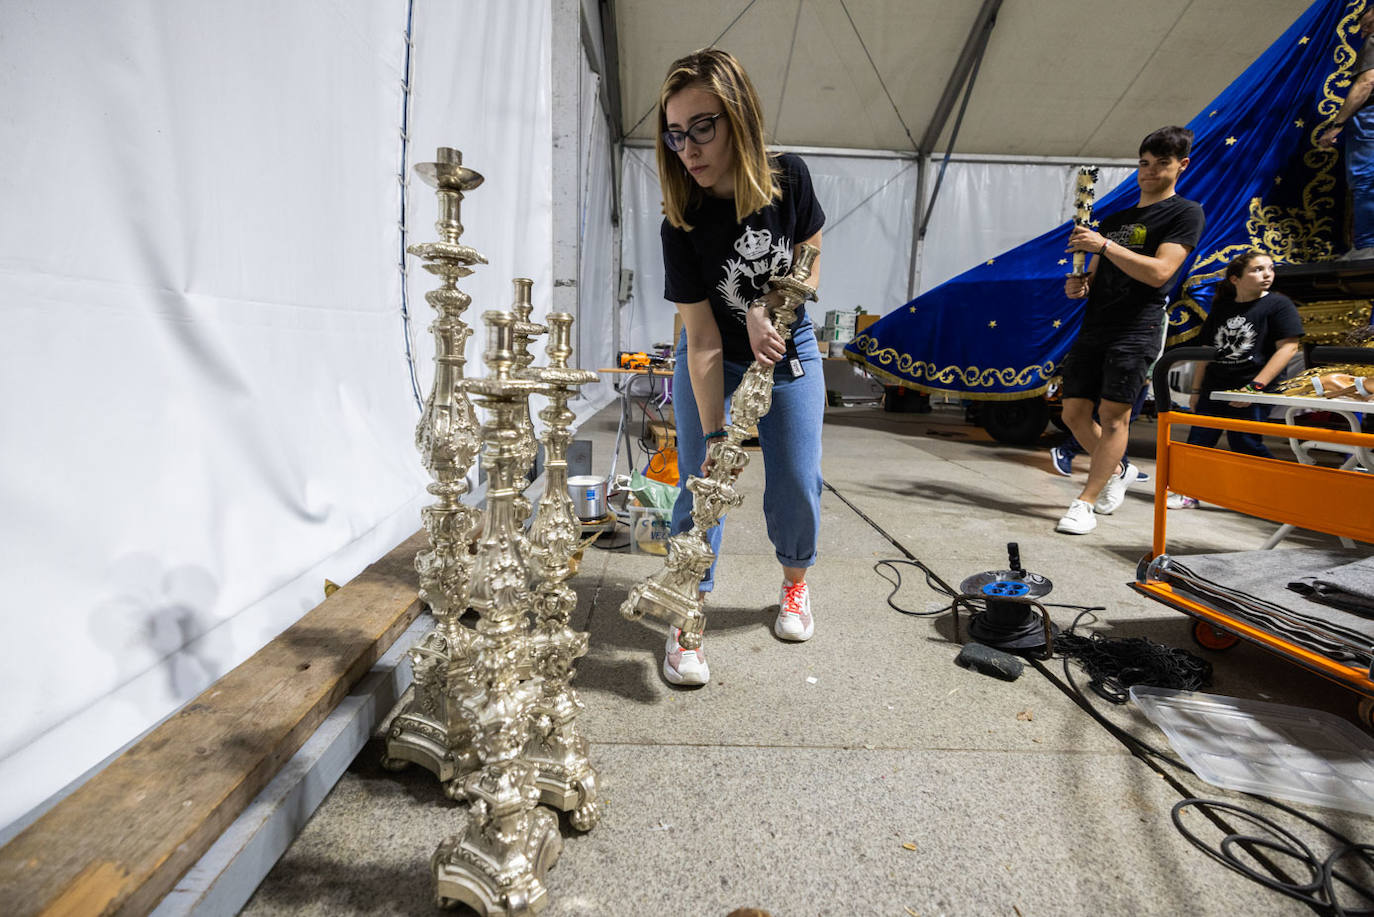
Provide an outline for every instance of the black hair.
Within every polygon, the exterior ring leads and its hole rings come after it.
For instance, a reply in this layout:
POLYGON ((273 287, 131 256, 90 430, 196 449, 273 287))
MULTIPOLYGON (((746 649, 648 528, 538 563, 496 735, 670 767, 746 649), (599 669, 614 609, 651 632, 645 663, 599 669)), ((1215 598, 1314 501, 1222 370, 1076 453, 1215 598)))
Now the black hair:
POLYGON ((1141 141, 1139 154, 1149 153, 1160 158, 1174 157, 1180 160, 1188 157, 1194 136, 1192 130, 1179 126, 1166 126, 1151 132, 1141 141))

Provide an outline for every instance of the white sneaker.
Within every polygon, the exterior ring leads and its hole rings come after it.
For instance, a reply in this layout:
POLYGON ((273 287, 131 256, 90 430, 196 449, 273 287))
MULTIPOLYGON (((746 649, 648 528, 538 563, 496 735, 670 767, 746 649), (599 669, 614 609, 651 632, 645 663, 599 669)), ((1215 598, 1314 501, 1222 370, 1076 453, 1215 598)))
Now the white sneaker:
POLYGON ((1123 504, 1128 483, 1134 482, 1139 472, 1135 465, 1127 464, 1125 468, 1118 471, 1111 476, 1103 487, 1093 507, 1098 514, 1111 514, 1123 504))
POLYGON ((704 655, 704 647, 699 646, 697 650, 685 649, 679 642, 680 629, 674 627, 669 630, 665 648, 665 656, 662 669, 665 678, 671 683, 677 685, 706 685, 710 677, 709 668, 704 655))
POLYGON ((1075 499, 1056 526, 1056 531, 1071 534, 1086 534, 1091 532, 1096 528, 1096 523, 1093 505, 1083 500, 1075 499))
POLYGON ((784 581, 780 590, 779 611, 773 627, 775 635, 781 639, 800 642, 810 639, 814 631, 814 623, 809 600, 809 592, 806 582, 792 583, 784 581))

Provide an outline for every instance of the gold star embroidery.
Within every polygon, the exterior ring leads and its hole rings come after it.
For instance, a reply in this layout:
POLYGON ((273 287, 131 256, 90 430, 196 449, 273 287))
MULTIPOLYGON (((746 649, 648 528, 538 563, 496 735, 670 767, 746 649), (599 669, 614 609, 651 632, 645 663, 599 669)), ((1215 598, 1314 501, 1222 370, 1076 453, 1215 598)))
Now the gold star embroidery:
POLYGON ((1052 324, 1054 328, 1059 328, 1062 324, 1061 320, 1055 319, 1052 324))
POLYGON ((1058 265, 1063 265, 1067 263, 1067 259, 1062 258, 1058 260, 1058 265))
POLYGON ((1280 185, 1282 180, 1281 176, 1276 176, 1275 175, 1274 180, 1275 185, 1280 185))
POLYGON ((1226 138, 1225 143, 1229 146, 1233 145, 1237 142, 1237 138, 1233 136, 1226 138))
POLYGON ((1303 128, 1305 123, 1303 119, 1297 119, 1294 123, 1296 128, 1303 128))
POLYGON ((989 259, 986 261, 986 265, 990 266, 994 264, 995 260, 996 259, 989 259))
POLYGON ((912 306, 909 309, 910 312, 914 314, 917 310, 916 311, 916 307, 912 306))
POLYGON ((998 323, 994 320, 993 320, 988 323, 988 327, 991 328, 996 328, 997 324, 998 323))
POLYGON ((1309 36, 1304 36, 1298 40, 1298 45, 1306 45, 1309 41, 1309 36))
POLYGON ((1096 220, 1092 220, 1090 223, 1091 228, 1095 229, 1099 227, 1100 221, 1096 220))

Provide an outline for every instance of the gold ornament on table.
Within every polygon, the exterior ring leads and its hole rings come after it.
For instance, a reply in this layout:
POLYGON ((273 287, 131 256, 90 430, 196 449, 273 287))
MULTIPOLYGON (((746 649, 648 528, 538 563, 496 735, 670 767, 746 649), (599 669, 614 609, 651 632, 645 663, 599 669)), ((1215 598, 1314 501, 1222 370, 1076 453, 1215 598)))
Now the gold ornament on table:
MULTIPOLYGON (((1082 166, 1078 168, 1075 190, 1075 213, 1073 222, 1075 227, 1091 228, 1093 208, 1095 201, 1095 184, 1100 174, 1099 167, 1082 166)), ((1075 251, 1072 257, 1073 277, 1086 277, 1087 252, 1075 251)))
POLYGON ((1374 365, 1336 365, 1311 368, 1279 383, 1274 392, 1281 395, 1369 401, 1374 400, 1374 365))
POLYGON ((528 536, 531 564, 537 584, 535 591, 534 672, 540 683, 540 694, 533 707, 527 756, 536 769, 536 781, 543 803, 570 813, 571 824, 579 830, 590 830, 600 818, 602 803, 597 790, 597 776, 589 761, 587 743, 578 726, 578 717, 584 706, 571 685, 574 661, 587 653, 588 633, 573 630, 569 623, 577 598, 565 581, 572 575, 571 558, 578 545, 581 530, 568 489, 567 450, 572 437, 570 425, 577 417, 566 405, 578 387, 598 380, 594 371, 569 368, 573 315, 557 312, 549 315, 548 365, 531 372, 543 385, 549 404, 538 414, 545 423, 545 486, 528 536))
POLYGON ((416 444, 433 479, 427 490, 438 500, 421 511, 430 546, 415 558, 420 578, 419 596, 430 608, 438 625, 409 651, 414 683, 401 700, 389 730, 384 765, 394 769, 416 762, 436 773, 446 784, 475 765, 468 729, 451 704, 452 684, 464 682, 471 631, 458 623, 467 607, 471 581, 471 546, 482 525, 481 512, 461 501, 469 489, 467 478, 479 449, 478 426, 471 402, 463 387, 466 342, 472 332, 461 316, 472 300, 456 284, 472 272, 472 265, 488 263, 480 253, 459 241, 463 231, 459 210, 465 193, 481 185, 484 176, 463 166, 461 151, 440 147, 435 162, 417 164, 416 173, 437 191, 439 217, 435 225, 440 241, 412 244, 407 251, 423 259, 425 269, 439 278, 439 287, 425 296, 438 315, 431 327, 435 344, 434 382, 416 431, 416 444))
POLYGON ((537 680, 528 678, 534 655, 527 614, 532 605, 529 567, 522 553, 515 508, 516 476, 521 466, 518 420, 520 405, 543 386, 539 380, 517 376, 512 313, 488 311, 483 317, 488 326, 487 378, 464 380, 464 388, 489 413, 481 431, 484 443, 483 462, 488 474, 487 510, 472 573, 471 606, 478 616, 468 648, 474 692, 455 700, 473 738, 478 768, 461 779, 462 792, 469 804, 469 818, 461 831, 442 842, 432 860, 439 904, 463 903, 486 915, 514 915, 535 912, 548 903, 543 878, 560 853, 562 843, 555 815, 540 805, 536 766, 525 757, 532 713, 541 692, 537 680))
MULTIPOLYGON (((774 368, 753 361, 731 398, 731 416, 724 438, 712 440, 707 453, 713 464, 705 477, 691 476, 684 485, 693 494, 692 529, 669 538, 665 568, 633 587, 620 609, 623 616, 633 620, 648 615, 680 628, 680 644, 689 650, 699 647, 705 624, 704 602, 698 589, 715 556, 706 535, 730 507, 741 505, 743 498, 733 487, 737 478, 750 459, 742 444, 771 406, 774 368)), ((798 310, 809 300, 817 300, 815 289, 804 282, 810 277, 812 264, 819 252, 816 247, 803 244, 789 274, 770 278, 770 289, 780 294, 777 305, 769 304, 769 318, 784 342, 790 338, 798 310)))
POLYGON ((1366 325, 1346 331, 1341 342, 1346 348, 1337 359, 1348 361, 1310 368, 1277 384, 1275 392, 1282 395, 1363 401, 1374 401, 1374 326, 1366 325))

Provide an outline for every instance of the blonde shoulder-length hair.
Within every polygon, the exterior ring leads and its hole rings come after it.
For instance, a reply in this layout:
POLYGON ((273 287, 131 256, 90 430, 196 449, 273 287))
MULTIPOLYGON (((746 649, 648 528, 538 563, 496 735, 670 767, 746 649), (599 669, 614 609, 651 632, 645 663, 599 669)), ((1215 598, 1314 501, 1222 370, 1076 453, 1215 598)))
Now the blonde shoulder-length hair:
POLYGON ((685 220, 685 212, 702 199, 703 192, 683 166, 678 154, 668 149, 661 135, 667 130, 666 104, 669 98, 682 89, 695 85, 715 95, 722 103, 734 152, 733 176, 736 217, 740 221, 781 197, 777 167, 770 159, 765 148, 762 109, 757 92, 739 62, 727 52, 712 47, 688 54, 671 65, 660 92, 658 106, 658 128, 655 144, 665 215, 672 226, 689 230, 693 227, 685 220))

